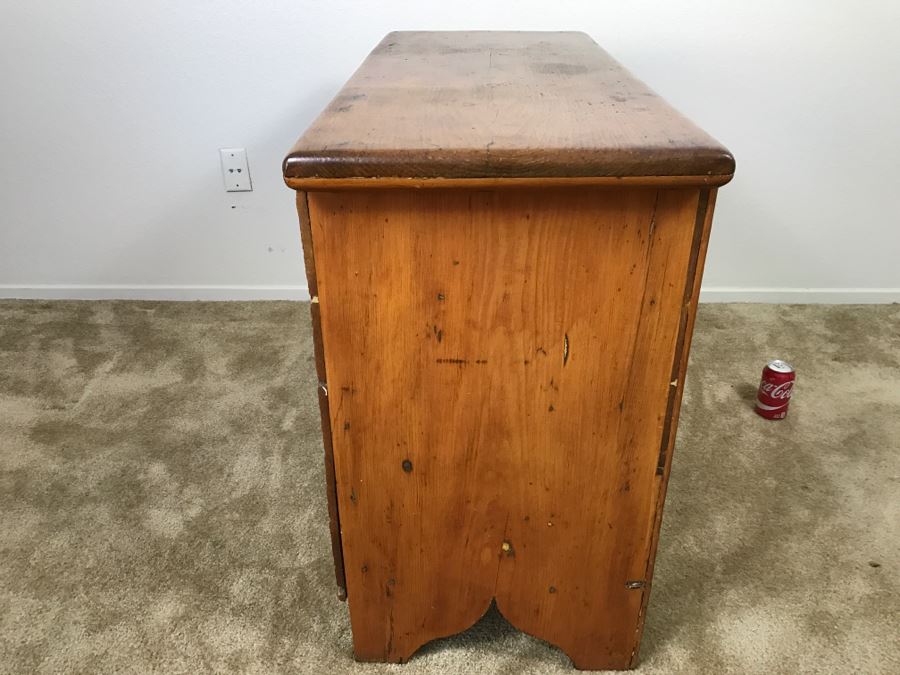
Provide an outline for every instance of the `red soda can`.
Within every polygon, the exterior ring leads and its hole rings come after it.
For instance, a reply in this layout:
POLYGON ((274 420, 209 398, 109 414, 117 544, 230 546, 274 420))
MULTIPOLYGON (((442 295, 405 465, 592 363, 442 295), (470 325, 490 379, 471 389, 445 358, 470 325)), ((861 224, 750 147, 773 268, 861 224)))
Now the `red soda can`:
POLYGON ((759 415, 767 419, 783 419, 786 415, 796 376, 794 369, 790 364, 780 360, 773 360, 767 364, 763 370, 758 392, 755 410, 759 415))

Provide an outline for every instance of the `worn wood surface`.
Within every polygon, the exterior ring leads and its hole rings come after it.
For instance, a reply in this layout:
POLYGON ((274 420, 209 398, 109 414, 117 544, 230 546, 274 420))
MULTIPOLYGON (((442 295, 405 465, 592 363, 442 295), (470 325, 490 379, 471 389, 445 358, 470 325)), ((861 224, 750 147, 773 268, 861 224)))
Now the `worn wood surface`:
POLYGON ((617 177, 611 176, 589 177, 510 178, 403 178, 393 177, 351 178, 285 178, 285 183, 292 188, 305 191, 328 191, 362 189, 465 189, 513 188, 524 189, 555 187, 597 187, 612 188, 635 187, 685 187, 718 186, 728 182, 732 176, 712 175, 696 176, 639 176, 617 177))
MULTIPOLYGON (((680 333, 673 365, 673 380, 676 384, 670 393, 656 474, 663 478, 659 483, 652 537, 645 576, 647 584, 642 603, 636 640, 640 642, 643 632, 659 539, 664 504, 670 473, 681 404, 695 319, 717 192, 713 189, 700 191, 694 231, 695 238, 688 267, 685 289, 685 302, 682 311, 680 333)), ((636 649, 629 666, 636 666, 638 654, 636 649)))
POLYGON ((624 668, 633 662, 638 643, 671 448, 706 233, 706 189, 549 189, 537 190, 400 190, 309 193, 309 210, 314 247, 342 546, 357 659, 403 661, 425 642, 466 629, 485 612, 493 598, 512 625, 561 647, 579 668, 624 668))
POLYGON ((316 370, 318 379, 318 394, 323 440, 326 492, 333 559, 339 598, 346 599, 346 587, 336 490, 333 455, 332 437, 327 386, 327 380, 318 297, 318 289, 315 266, 313 241, 310 225, 307 196, 304 192, 297 192, 297 207, 300 223, 300 231, 309 290, 312 301, 310 305, 316 370))
POLYGON ((713 185, 727 182, 734 170, 734 160, 725 148, 685 118, 615 61, 583 32, 397 32, 388 34, 293 148, 284 162, 284 176, 293 187, 309 189, 304 179, 393 178, 657 177, 664 176, 692 177, 694 182, 711 175, 713 185))

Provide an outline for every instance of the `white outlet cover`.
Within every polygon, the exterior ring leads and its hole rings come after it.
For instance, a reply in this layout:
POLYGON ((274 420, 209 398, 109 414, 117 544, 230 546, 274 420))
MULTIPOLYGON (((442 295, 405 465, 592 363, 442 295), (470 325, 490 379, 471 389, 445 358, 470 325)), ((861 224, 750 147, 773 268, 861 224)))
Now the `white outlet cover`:
POLYGON ((252 191, 252 185, 246 151, 244 148, 221 148, 220 153, 221 165, 224 184, 226 192, 237 192, 252 191))

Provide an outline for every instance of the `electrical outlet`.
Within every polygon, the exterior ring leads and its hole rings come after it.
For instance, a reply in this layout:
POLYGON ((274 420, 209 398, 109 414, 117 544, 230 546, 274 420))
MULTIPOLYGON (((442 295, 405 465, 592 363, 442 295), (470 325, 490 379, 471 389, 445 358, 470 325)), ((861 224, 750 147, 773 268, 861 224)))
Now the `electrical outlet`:
POLYGON ((220 152, 222 171, 225 188, 226 192, 233 192, 252 191, 252 186, 246 152, 245 148, 222 148, 220 152))

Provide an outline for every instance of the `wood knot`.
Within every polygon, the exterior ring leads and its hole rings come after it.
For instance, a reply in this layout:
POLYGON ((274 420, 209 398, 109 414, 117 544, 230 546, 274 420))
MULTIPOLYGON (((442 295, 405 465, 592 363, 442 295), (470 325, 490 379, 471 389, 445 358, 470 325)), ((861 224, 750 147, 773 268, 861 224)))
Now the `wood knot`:
POLYGON ((402 462, 402 468, 404 472, 409 473, 412 471, 413 465, 412 467, 412 462, 408 459, 404 459, 402 462))

